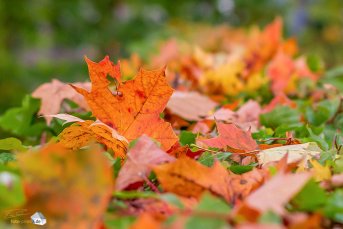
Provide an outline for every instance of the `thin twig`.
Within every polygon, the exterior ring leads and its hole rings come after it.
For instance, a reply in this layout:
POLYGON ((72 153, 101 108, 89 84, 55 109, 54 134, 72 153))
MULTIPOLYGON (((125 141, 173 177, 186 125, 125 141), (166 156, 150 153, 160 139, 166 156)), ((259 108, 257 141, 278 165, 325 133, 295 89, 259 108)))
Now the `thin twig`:
MULTIPOLYGON (((260 150, 258 149, 257 150, 247 151, 249 152, 235 153, 241 155, 250 156, 255 157, 253 158, 257 160, 256 153, 260 152, 260 150)), ((225 153, 222 151, 216 151, 204 148, 200 146, 193 144, 190 145, 192 146, 203 150, 214 153, 216 156, 216 154, 225 153)))
POLYGON ((190 146, 198 148, 203 150, 217 154, 218 153, 224 153, 222 151, 218 151, 207 149, 203 147, 199 146, 195 144, 191 144, 190 146))
POLYGON ((143 173, 139 173, 139 175, 147 184, 153 191, 159 194, 161 193, 155 185, 155 184, 152 183, 143 173))

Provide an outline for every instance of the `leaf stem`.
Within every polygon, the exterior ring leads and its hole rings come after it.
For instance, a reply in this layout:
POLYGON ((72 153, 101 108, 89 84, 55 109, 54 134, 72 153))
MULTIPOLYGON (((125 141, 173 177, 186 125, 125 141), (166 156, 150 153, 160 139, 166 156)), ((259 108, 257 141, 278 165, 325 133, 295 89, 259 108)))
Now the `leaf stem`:
POLYGON ((161 193, 157 187, 156 186, 156 185, 151 182, 144 174, 140 173, 139 175, 143 180, 144 178, 144 180, 151 189, 152 190, 156 193, 161 194, 161 193))

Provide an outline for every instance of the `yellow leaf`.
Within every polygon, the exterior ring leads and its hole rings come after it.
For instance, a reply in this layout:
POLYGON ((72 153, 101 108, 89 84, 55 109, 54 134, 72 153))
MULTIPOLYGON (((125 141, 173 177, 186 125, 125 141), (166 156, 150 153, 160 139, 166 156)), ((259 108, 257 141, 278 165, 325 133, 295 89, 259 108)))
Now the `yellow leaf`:
POLYGON ((95 122, 88 120, 84 122, 79 122, 65 129, 59 134, 60 142, 63 146, 73 150, 76 150, 80 148, 89 144, 93 140, 105 145, 108 148, 112 149, 116 157, 125 158, 128 142, 124 140, 118 136, 114 136, 113 130, 112 130, 104 124, 99 124, 99 122, 95 122))
POLYGON ((313 167, 311 170, 313 173, 315 180, 318 181, 329 180, 331 177, 331 172, 329 166, 325 165, 326 166, 321 165, 318 161, 312 159, 310 161, 313 167))

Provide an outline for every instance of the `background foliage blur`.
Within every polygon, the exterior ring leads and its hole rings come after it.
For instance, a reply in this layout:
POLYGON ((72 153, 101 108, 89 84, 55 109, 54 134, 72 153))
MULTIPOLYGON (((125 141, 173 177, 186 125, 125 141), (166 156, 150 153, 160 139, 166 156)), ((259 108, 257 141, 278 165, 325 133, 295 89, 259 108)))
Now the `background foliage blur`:
MULTIPOLYGON (((100 60, 104 55, 109 54, 112 60, 129 56, 130 53, 136 52, 144 58, 156 43, 175 35, 178 28, 193 22, 204 23, 212 25, 219 24, 228 24, 235 27, 248 27, 254 24, 262 26, 272 21, 276 16, 280 16, 284 19, 286 36, 296 36, 302 53, 321 56, 328 67, 343 64, 343 0, 261 0, 257 1, 245 0, 216 0, 212 1, 196 0, 152 0, 148 1, 132 0, 100 0, 96 1, 88 0, 44 0, 40 1, 28 0, 14 0, 8 1, 2 0, 0 5, 0 89, 1 94, 0 107, 1 114, 9 106, 19 105, 22 97, 40 84, 48 81, 52 78, 57 78, 67 82, 80 81, 87 79, 87 71, 83 59, 84 54, 95 60, 100 60)), ((211 36, 210 33, 203 36, 211 36)))

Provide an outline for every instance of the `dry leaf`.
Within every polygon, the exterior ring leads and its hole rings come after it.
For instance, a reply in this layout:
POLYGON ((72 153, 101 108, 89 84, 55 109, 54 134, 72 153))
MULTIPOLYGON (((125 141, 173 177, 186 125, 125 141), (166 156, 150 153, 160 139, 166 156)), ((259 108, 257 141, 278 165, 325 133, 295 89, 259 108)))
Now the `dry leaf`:
POLYGON ((233 191, 234 201, 238 199, 243 199, 247 197, 250 193, 262 185, 267 177, 270 175, 267 171, 259 169, 254 169, 251 171, 247 172, 240 175, 232 174, 230 176, 230 185, 233 191))
POLYGON ((251 132, 256 132, 259 122, 259 116, 261 112, 261 108, 259 104, 255 101, 251 100, 249 100, 235 112, 229 109, 225 108, 218 109, 214 114, 206 118, 212 120, 231 122, 235 124, 241 128, 246 131, 251 130, 251 132))
POLYGON ((172 192, 182 196, 191 197, 200 197, 204 190, 209 190, 214 193, 223 197, 228 201, 230 201, 232 197, 231 191, 229 188, 229 175, 227 171, 219 162, 215 162, 214 167, 209 168, 201 164, 194 160, 187 157, 181 157, 174 162, 154 167, 153 171, 156 173, 157 178, 165 191, 172 192))
POLYGON ((321 150, 316 143, 312 142, 308 142, 308 143, 301 144, 289 145, 271 148, 260 151, 257 155, 259 163, 260 164, 264 165, 270 162, 273 162, 281 160, 287 153, 288 155, 287 163, 292 163, 299 162, 303 160, 307 161, 314 157, 318 157, 322 151, 321 150))
POLYGON ((92 84, 92 88, 90 92, 81 88, 74 87, 77 91, 85 97, 95 117, 114 129, 121 135, 130 141, 135 139, 144 134, 145 134, 161 142, 163 149, 167 150, 178 140, 172 129, 170 124, 165 122, 160 118, 160 114, 164 109, 173 91, 171 87, 167 84, 165 77, 164 69, 149 71, 141 69, 134 79, 124 83, 120 82, 119 67, 111 63, 107 57, 99 63, 93 62, 86 58, 90 74, 92 84), (107 78, 107 74, 116 79, 118 84, 115 92, 108 87, 110 82, 107 78))
POLYGON ((66 114, 56 114, 54 115, 44 115, 44 117, 56 118, 59 119, 64 120, 63 125, 68 124, 66 123, 79 122, 83 122, 85 121, 81 119, 72 115, 66 114))
POLYGON ((103 144, 108 148, 112 149, 116 157, 125 158, 128 143, 126 139, 122 136, 118 134, 115 130, 102 123, 96 122, 90 120, 85 121, 77 123, 64 129, 59 135, 59 142, 64 146, 69 149, 76 150, 91 143, 93 140, 103 144))
POLYGON ((147 136, 144 135, 138 139, 133 148, 128 151, 127 155, 127 159, 125 163, 121 169, 118 175, 116 182, 116 190, 122 190, 131 184, 144 180, 143 176, 144 177, 148 177, 151 170, 152 166, 160 164, 166 162, 171 162, 176 159, 163 151, 147 136))
POLYGON ((205 144, 208 146, 222 149, 226 149, 228 148, 238 153, 241 153, 258 150, 258 146, 256 142, 251 136, 250 131, 244 131, 239 128, 234 124, 226 124, 217 122, 217 127, 219 135, 219 136, 211 139, 199 140, 197 141, 205 144))
MULTIPOLYGON (((43 84, 36 89, 31 95, 36 98, 40 98, 42 103, 40 109, 38 113, 44 117, 49 125, 52 119, 49 115, 53 115, 59 113, 63 100, 68 99, 74 102, 87 111, 89 109, 87 103, 80 94, 79 94, 68 84, 63 83, 56 79, 53 79, 51 83, 47 83, 43 84)), ((92 85, 88 82, 86 83, 74 83, 75 86, 82 88, 89 89, 92 85)))
POLYGON ((285 174, 279 173, 250 195, 245 199, 245 204, 263 213, 270 210, 282 215, 285 211, 284 206, 290 199, 296 195, 311 177, 309 173, 285 174))
POLYGON ((217 104, 207 97, 197 92, 185 92, 175 91, 168 102, 167 107, 171 112, 178 115, 183 118, 187 120, 194 121, 198 121, 202 119, 208 115, 217 105, 217 104))

